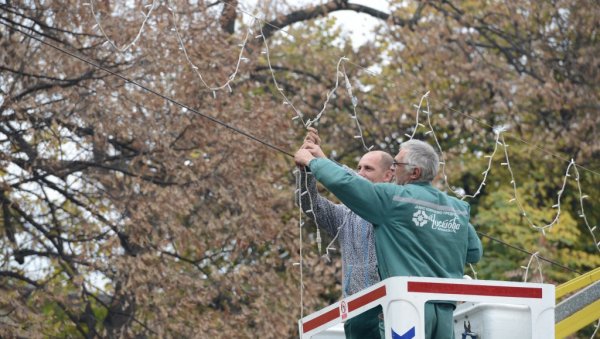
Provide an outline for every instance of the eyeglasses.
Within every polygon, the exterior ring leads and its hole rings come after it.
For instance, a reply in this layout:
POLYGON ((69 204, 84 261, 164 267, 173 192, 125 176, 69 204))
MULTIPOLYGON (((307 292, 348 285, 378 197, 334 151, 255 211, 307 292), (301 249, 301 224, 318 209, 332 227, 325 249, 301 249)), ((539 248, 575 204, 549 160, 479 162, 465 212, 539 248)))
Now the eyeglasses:
POLYGON ((410 163, 402 162, 397 162, 395 159, 393 162, 393 166, 402 165, 410 165, 410 163))

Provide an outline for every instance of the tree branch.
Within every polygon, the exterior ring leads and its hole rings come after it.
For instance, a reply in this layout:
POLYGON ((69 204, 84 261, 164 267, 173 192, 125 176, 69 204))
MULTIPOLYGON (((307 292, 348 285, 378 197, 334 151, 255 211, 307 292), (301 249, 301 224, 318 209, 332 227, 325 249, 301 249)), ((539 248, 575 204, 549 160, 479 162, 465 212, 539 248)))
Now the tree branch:
POLYGON ((223 8, 220 19, 219 19, 221 27, 224 31, 230 34, 233 34, 235 30, 235 23, 237 16, 236 8, 238 4, 238 0, 223 0, 223 8))
POLYGON ((0 276, 8 277, 17 279, 25 282, 37 288, 39 288, 43 286, 41 285, 35 281, 24 276, 18 273, 10 271, 0 271, 0 276))
POLYGON ((325 16, 330 13, 343 10, 347 10, 354 11, 358 13, 364 13, 376 18, 386 21, 391 20, 391 23, 396 26, 411 26, 417 23, 421 16, 425 4, 420 4, 411 19, 407 20, 402 18, 396 17, 388 13, 380 11, 368 6, 352 3, 350 3, 346 0, 333 0, 329 2, 321 5, 312 6, 304 9, 300 9, 283 16, 281 16, 263 25, 262 30, 263 36, 267 39, 280 30, 295 23, 314 19, 325 16))

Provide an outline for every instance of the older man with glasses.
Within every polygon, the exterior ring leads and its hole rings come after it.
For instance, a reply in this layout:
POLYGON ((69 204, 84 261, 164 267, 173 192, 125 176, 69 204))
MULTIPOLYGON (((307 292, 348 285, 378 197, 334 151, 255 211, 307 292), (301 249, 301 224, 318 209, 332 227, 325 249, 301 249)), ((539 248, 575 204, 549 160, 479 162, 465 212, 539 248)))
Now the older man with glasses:
MULTIPOLYGON (((315 178, 355 213, 373 224, 374 228, 379 273, 382 279, 394 276, 413 276, 451 278, 463 278, 465 263, 475 263, 482 257, 481 242, 469 221, 470 215, 470 207, 468 203, 452 197, 432 186, 432 182, 438 171, 439 157, 433 148, 425 142, 415 139, 400 144, 400 150, 393 161, 396 180, 396 184, 375 184, 351 175, 329 160, 323 157, 318 145, 306 143, 295 154, 296 165, 309 167, 315 178)), ((453 311, 455 306, 452 302, 436 301, 425 304, 425 338, 446 339, 454 338, 453 327, 453 311)))

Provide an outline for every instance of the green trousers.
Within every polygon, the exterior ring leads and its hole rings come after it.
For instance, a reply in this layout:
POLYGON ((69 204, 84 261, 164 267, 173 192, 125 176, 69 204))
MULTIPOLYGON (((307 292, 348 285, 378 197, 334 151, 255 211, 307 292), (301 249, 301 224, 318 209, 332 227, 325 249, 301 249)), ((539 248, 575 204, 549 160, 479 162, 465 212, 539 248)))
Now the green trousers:
MULTIPOLYGON (((453 314, 455 307, 454 305, 446 303, 425 303, 425 339, 454 339, 454 327, 453 314)), ((385 339, 385 327, 382 319, 379 324, 380 339, 385 339)))
POLYGON ((344 323, 344 328, 346 339, 380 339, 379 322, 379 316, 382 312, 381 306, 377 306, 355 317, 350 319, 344 323))
POLYGON ((454 339, 454 329, 453 314, 455 307, 454 305, 446 303, 426 303, 425 308, 425 335, 427 339, 454 339))

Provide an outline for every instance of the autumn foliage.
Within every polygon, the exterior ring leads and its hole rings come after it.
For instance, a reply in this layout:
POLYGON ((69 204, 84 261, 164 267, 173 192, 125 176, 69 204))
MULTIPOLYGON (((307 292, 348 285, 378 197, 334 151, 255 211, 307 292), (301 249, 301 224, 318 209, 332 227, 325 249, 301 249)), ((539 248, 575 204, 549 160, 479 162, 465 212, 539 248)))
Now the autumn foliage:
MULTIPOLYGON (((531 228, 511 200, 515 192, 501 152, 495 155, 489 178, 481 194, 470 201, 477 230, 565 265, 569 270, 543 262, 543 273, 533 265, 527 279, 558 284, 600 265, 598 229, 589 230, 581 215, 593 226, 600 220, 599 64, 598 32, 600 9, 596 1, 392 1, 390 14, 345 1, 333 0, 322 5, 288 6, 275 1, 260 2, 253 20, 246 4, 238 1, 204 2, 165 1, 128 3, 103 1, 9 2, 0 3, 0 215, 0 337, 295 337, 302 308, 305 315, 338 299, 340 295, 340 261, 322 259, 315 242, 315 225, 301 216, 294 202, 295 180, 291 155, 300 144, 305 130, 301 122, 324 112, 317 124, 327 153, 351 167, 364 150, 356 135, 361 132, 366 144, 394 153, 407 132, 434 143, 426 128, 415 124, 415 105, 429 90, 430 117, 446 159, 448 177, 435 182, 441 187, 463 188, 468 195, 477 190, 495 142, 494 127, 505 126, 512 168, 527 212, 541 224, 549 223, 556 215, 556 198, 571 158, 579 167, 579 182, 588 199, 580 200, 576 183, 571 177, 563 195, 561 221, 543 234, 531 228), (356 48, 337 26, 331 13, 347 9, 380 20, 368 43, 356 48), (299 262, 301 246, 304 260, 302 304, 299 262), (355 107, 363 130, 359 132, 351 116, 355 107), (339 85, 324 109, 324 101, 339 79, 339 85), (349 82, 338 71, 338 61, 345 56, 342 70, 349 82), (356 107, 345 85, 351 85, 356 107)), ((531 257, 484 237, 484 261, 475 268, 479 279, 523 280, 523 268, 531 257)))

